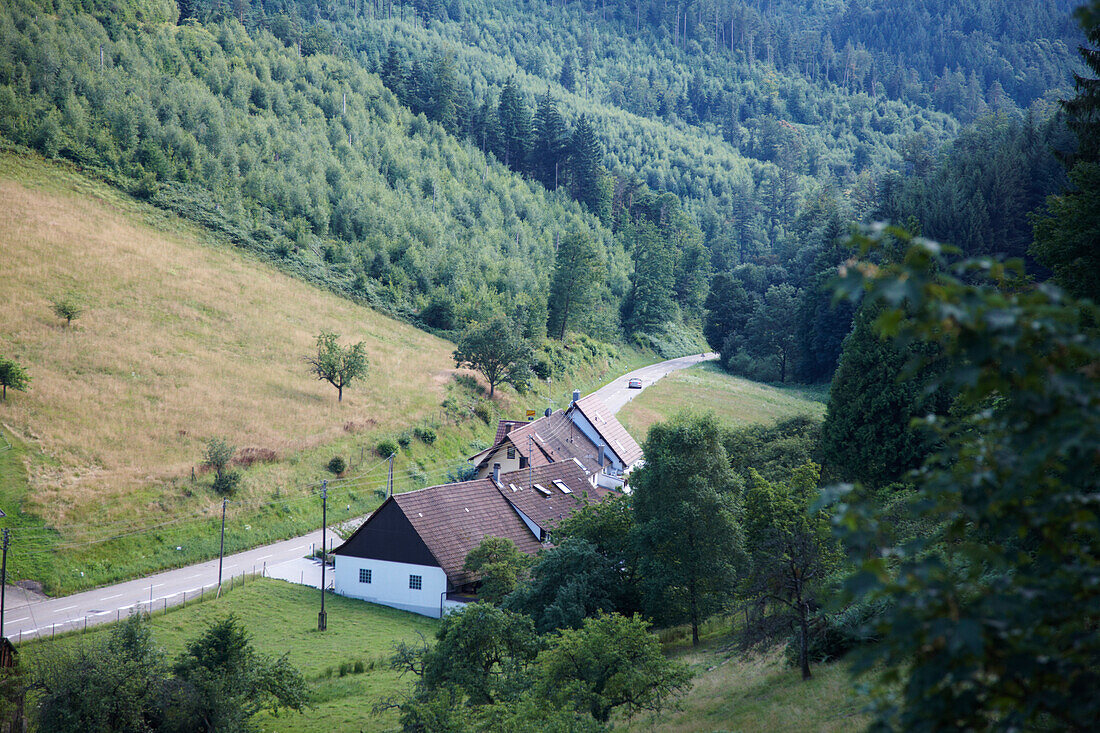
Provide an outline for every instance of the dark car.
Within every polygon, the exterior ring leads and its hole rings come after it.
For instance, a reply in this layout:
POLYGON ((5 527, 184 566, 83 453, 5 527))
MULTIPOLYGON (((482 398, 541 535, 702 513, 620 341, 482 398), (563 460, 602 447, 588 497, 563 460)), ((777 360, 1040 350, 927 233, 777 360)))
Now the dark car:
POLYGON ((642 380, 638 378, 631 378, 628 383, 628 389, 642 389, 642 380))

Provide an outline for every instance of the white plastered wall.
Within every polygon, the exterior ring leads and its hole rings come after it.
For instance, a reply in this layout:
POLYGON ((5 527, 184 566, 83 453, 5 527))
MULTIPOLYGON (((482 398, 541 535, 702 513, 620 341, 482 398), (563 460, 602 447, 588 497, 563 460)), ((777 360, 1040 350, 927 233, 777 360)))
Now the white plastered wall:
POLYGON ((437 567, 338 555, 335 558, 335 590, 338 594, 404 610, 439 619, 442 597, 448 587, 445 572, 437 567), (420 575, 422 579, 421 590, 409 589, 409 575, 420 575), (361 583, 359 569, 371 569, 371 583, 361 583))

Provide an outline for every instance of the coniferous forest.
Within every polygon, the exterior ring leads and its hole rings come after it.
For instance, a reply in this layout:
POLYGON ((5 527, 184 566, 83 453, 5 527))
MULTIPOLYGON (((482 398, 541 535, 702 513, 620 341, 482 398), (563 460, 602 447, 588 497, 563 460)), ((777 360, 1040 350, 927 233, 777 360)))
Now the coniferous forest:
POLYGON ((509 381, 522 392, 529 364, 542 379, 555 372, 548 355, 571 334, 675 356, 712 349, 726 372, 760 382, 829 386, 826 417, 735 429, 706 416, 683 415, 651 428, 631 495, 583 511, 563 523, 552 548, 527 565, 496 546, 508 582, 491 603, 443 622, 432 647, 399 649, 394 664, 418 675, 409 697, 392 703, 407 730, 528 730, 539 720, 557 730, 605 730, 622 710, 656 710, 688 684, 682 667, 663 667, 640 618, 660 626, 689 625, 696 645, 706 617, 728 618, 744 645, 781 642, 806 679, 813 664, 851 654, 874 681, 870 717, 880 729, 1085 730, 1096 724, 1100 644, 1100 345, 1100 4, 1093 0, 260 0, 9 0, 0 7, 0 143, 8 152, 56 159, 205 228, 292 275, 456 341, 490 327, 515 343, 509 381), (563 673, 573 645, 630 645, 654 676, 644 694, 616 702, 563 673), (508 641, 500 659, 481 670, 452 667, 480 625, 508 641), (558 684, 578 684, 573 699, 554 692, 558 684))

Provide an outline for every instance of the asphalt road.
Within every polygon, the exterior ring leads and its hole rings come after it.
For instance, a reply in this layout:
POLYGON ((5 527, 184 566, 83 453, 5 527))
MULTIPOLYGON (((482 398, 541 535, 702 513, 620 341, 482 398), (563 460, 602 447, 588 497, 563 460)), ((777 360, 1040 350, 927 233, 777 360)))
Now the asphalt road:
POLYGON ((640 393, 641 390, 628 388, 629 379, 638 378, 642 381, 642 390, 672 372, 706 361, 719 358, 717 353, 709 353, 700 355, 694 355, 666 361, 644 367, 625 374, 597 390, 595 394, 615 413, 640 393))
MULTIPOLYGON (((16 643, 36 637, 43 637, 117 620, 133 611, 158 611, 198 596, 218 592, 218 559, 64 597, 44 599, 17 593, 8 593, 2 633, 16 643)), ((263 575, 319 587, 319 577, 308 577, 311 565, 318 576, 319 564, 301 561, 321 542, 321 530, 309 534, 224 557, 222 583, 247 581, 251 576, 263 575)), ((641 378, 643 389, 670 373, 716 357, 716 353, 679 358, 640 368, 617 378, 595 392, 615 413, 641 392, 626 387, 631 378, 641 378)), ((330 547, 340 541, 331 530, 326 537, 330 547)), ((325 583, 331 587, 331 575, 325 583)))

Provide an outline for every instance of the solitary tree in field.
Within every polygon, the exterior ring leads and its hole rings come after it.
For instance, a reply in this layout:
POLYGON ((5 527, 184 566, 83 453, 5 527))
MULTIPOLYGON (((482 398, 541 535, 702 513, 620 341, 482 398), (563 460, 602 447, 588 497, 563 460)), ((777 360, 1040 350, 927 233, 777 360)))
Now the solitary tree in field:
POLYGON ((66 326, 70 326, 72 321, 78 318, 83 314, 84 308, 78 297, 70 293, 57 297, 52 302, 52 308, 55 314, 66 321, 66 326))
POLYGON ((306 358, 307 363, 311 365, 311 371, 320 380, 327 381, 338 390, 338 401, 342 401, 342 390, 353 381, 367 374, 369 366, 362 341, 347 347, 340 346, 338 342, 339 336, 333 332, 323 331, 316 337, 317 354, 306 358))
POLYGON ((521 391, 527 388, 530 370, 531 352, 530 348, 517 332, 514 326, 503 316, 496 316, 486 322, 470 327, 464 334, 453 355, 457 367, 472 368, 482 373, 490 384, 490 399, 494 394, 496 384, 509 383, 521 391))
POLYGON ((0 387, 2 387, 3 399, 6 399, 6 391, 8 387, 20 391, 26 391, 29 383, 30 379, 23 367, 13 360, 4 357, 0 357, 0 387))

